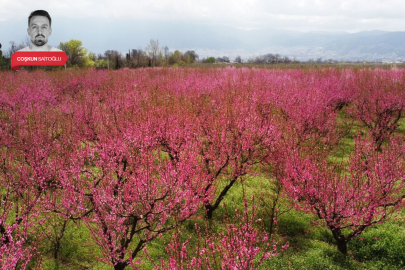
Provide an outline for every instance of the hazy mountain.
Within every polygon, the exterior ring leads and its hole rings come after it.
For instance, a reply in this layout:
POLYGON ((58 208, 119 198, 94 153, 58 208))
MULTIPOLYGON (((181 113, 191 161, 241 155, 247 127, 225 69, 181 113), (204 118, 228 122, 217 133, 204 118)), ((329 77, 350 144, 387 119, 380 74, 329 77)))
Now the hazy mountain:
MULTIPOLYGON (((48 43, 56 47, 61 41, 73 39, 80 39, 86 48, 95 53, 102 53, 107 50, 118 50, 125 53, 130 49, 144 49, 150 39, 158 39, 161 46, 168 46, 171 51, 178 50, 195 50, 201 57, 216 56, 227 56, 232 59, 238 55, 246 58, 269 53, 285 55, 298 60, 318 59, 316 58, 340 60, 368 60, 405 61, 405 32, 368 31, 356 33, 336 32, 302 32, 267 29, 243 30, 232 27, 194 23, 154 21, 112 21, 88 19, 82 19, 70 20, 53 18, 53 31, 48 43)), ((11 40, 18 43, 26 37, 27 20, 0 22, 0 41, 3 45, 3 52, 7 51, 11 40)))

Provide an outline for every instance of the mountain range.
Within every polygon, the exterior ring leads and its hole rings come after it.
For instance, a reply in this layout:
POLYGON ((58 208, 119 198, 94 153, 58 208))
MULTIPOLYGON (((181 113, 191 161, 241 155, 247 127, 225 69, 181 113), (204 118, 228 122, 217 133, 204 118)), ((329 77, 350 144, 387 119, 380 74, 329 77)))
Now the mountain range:
MULTIPOLYGON (((159 40, 161 46, 168 46, 171 52, 177 49, 182 51, 193 50, 202 58, 211 56, 218 57, 227 56, 232 60, 239 55, 244 59, 270 53, 277 54, 298 60, 307 60, 314 59, 346 61, 383 61, 388 62, 405 61, 405 31, 398 32, 378 31, 366 31, 354 33, 342 32, 304 32, 270 29, 237 29, 231 26, 222 26, 190 22, 145 21, 125 20, 78 19, 74 20, 63 18, 53 18, 52 25, 53 32, 48 42, 54 46, 71 39, 78 39, 82 41, 85 48, 97 54, 110 50, 117 50, 124 53, 131 49, 144 49, 151 39, 159 40)), ((17 44, 26 37, 27 20, 18 21, 0 21, 0 41, 3 45, 3 53, 9 47, 9 41, 14 40, 17 44)))

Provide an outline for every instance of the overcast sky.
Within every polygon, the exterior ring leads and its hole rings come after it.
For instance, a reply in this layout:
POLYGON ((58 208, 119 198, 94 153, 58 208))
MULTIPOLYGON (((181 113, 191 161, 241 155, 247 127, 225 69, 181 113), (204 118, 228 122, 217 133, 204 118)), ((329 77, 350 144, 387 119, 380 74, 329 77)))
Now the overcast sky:
MULTIPOLYGON (((0 0, 0 21, 17 20, 26 19, 31 11, 39 9, 46 9, 53 18, 104 18, 109 21, 125 19, 173 21, 182 22, 193 22, 233 26, 240 29, 264 28, 303 31, 337 31, 356 32, 370 30, 405 31, 405 0, 242 0, 200 0, 196 1, 178 0, 73 0, 66 1, 46 0, 0 0)), ((82 29, 76 31, 84 31, 85 25, 82 29)))
MULTIPOLYGON (((309 57, 321 57, 317 54, 322 44, 307 45, 313 41, 321 42, 323 38, 310 35, 310 41, 301 39, 292 45, 287 36, 291 34, 292 38, 302 34, 284 31, 279 35, 273 33, 281 32, 269 30, 286 30, 304 32, 340 32, 332 34, 336 36, 343 32, 353 33, 372 30, 397 31, 405 31, 405 0, 194 0, 63 0, 0 0, 0 42, 4 53, 10 49, 13 40, 16 44, 21 44, 28 36, 26 32, 28 15, 35 10, 43 9, 49 12, 52 18, 52 34, 47 44, 57 47, 60 43, 75 39, 82 41, 85 48, 97 54, 111 49, 126 53, 130 49, 144 49, 151 39, 159 40, 161 46, 168 46, 170 50, 196 50, 200 57, 230 55, 241 55, 246 58, 257 54, 270 52, 295 57, 300 53, 309 57), (298 52, 290 50, 287 45, 297 46, 298 52), (240 30, 265 29, 248 33, 240 30), (314 46, 306 49, 311 51, 302 51, 302 46, 314 46)), ((386 46, 398 46, 390 44, 386 46)))

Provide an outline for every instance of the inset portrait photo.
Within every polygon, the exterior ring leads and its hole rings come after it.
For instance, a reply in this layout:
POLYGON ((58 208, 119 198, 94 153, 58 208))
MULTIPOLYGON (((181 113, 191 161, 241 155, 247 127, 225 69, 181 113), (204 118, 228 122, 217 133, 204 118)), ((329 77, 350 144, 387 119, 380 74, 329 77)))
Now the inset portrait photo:
POLYGON ((51 25, 52 21, 50 16, 48 12, 44 10, 37 10, 30 13, 28 20, 28 25, 27 32, 29 36, 31 41, 31 45, 23 48, 18 52, 35 51, 62 51, 59 49, 48 45, 48 39, 51 35, 52 31, 51 25))

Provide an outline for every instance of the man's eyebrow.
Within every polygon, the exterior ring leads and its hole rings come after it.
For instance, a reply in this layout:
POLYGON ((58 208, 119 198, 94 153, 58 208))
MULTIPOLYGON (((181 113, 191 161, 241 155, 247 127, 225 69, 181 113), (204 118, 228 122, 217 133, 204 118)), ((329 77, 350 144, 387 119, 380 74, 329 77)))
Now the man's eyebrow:
MULTIPOLYGON (((33 23, 29 26, 35 26, 38 24, 35 23, 33 23)), ((40 25, 42 26, 50 26, 46 23, 44 24, 40 25)))

